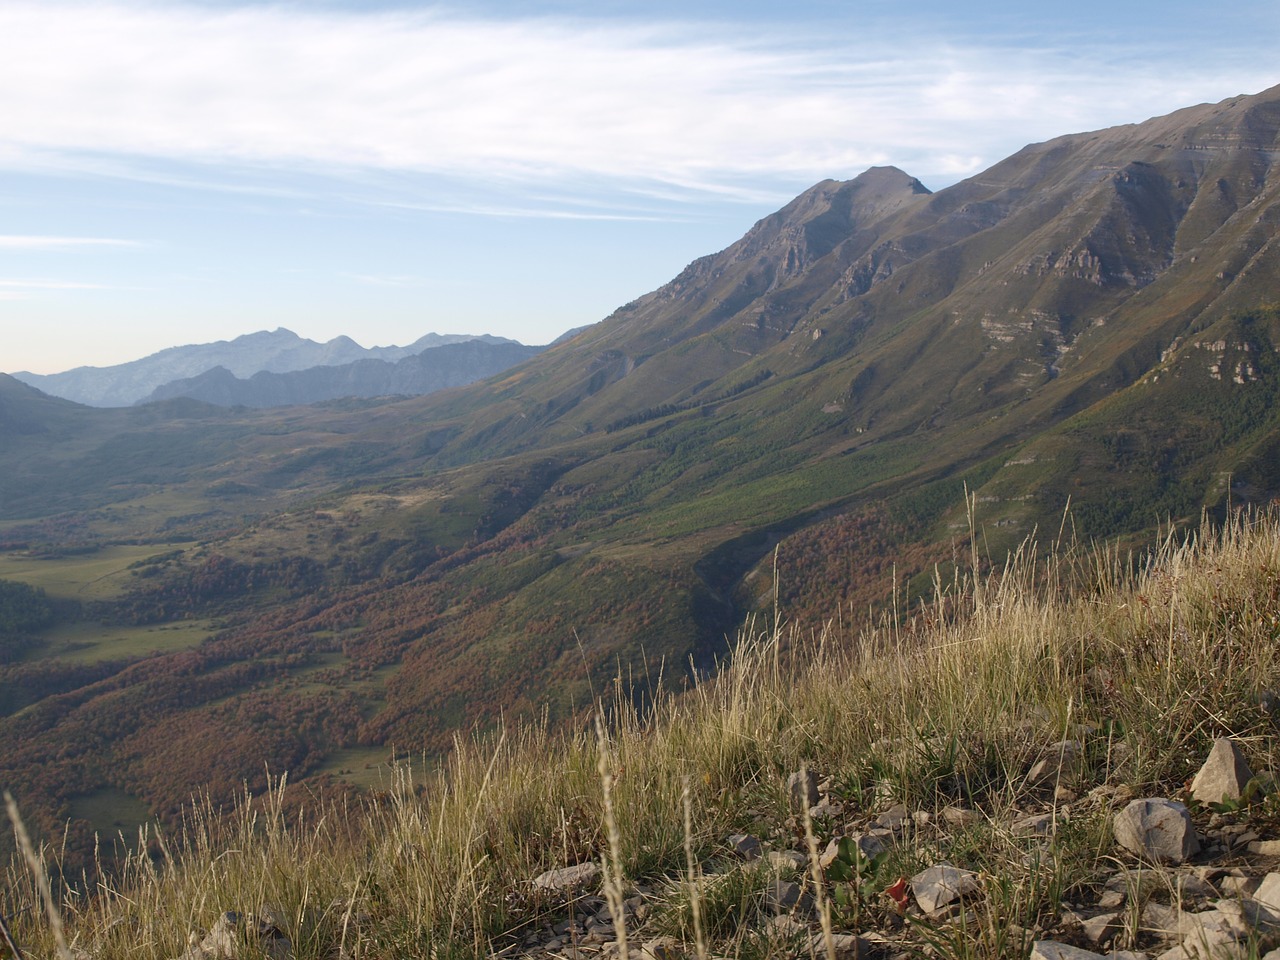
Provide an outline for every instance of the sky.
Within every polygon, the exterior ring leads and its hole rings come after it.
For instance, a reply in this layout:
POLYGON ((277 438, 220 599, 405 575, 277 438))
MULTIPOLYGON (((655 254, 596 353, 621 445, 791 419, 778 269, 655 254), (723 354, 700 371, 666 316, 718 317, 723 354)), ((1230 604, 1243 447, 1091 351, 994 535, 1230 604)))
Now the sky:
POLYGON ((473 0, 464 4, 409 2, 84 2, 0 0, 0 371, 45 373, 125 362, 176 344, 208 342, 281 326, 318 341, 346 334, 366 346, 409 343, 426 333, 488 333, 540 344, 597 319, 674 277, 691 260, 726 247, 758 220, 822 178, 849 179, 872 165, 897 165, 935 190, 974 174, 1033 141, 1134 121, 1280 84, 1280 3, 1243 0, 1211 9, 1185 0, 1049 3, 1032 0, 790 0, 786 3, 751 0, 473 0))

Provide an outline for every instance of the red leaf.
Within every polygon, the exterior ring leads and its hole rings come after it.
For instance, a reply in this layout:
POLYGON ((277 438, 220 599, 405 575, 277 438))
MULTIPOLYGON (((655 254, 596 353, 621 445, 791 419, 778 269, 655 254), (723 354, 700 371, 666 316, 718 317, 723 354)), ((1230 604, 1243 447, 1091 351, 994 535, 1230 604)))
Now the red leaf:
POLYGON ((905 910, 908 902, 908 885, 906 877, 900 877, 895 883, 884 891, 894 902, 899 911, 905 910))

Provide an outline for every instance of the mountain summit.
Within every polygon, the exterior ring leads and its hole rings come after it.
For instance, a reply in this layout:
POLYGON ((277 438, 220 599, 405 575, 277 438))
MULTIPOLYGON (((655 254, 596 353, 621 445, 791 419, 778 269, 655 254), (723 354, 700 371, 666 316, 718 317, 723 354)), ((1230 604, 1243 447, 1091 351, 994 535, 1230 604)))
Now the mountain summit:
MULTIPOLYGON (((895 168, 875 168, 848 182, 823 181, 762 221, 730 248, 694 262, 669 284, 631 303, 538 363, 547 425, 565 415, 576 434, 586 424, 610 423, 640 408, 688 405, 716 395, 734 371, 802 376, 813 409, 840 403, 844 412, 831 422, 896 429, 951 422, 1032 398, 1027 418, 1075 411, 1128 383, 1188 331, 1272 300, 1277 274, 1276 150, 1280 97, 1279 86, 1260 94, 1189 108, 1155 120, 1033 144, 984 172, 935 194, 895 168)), ((477 394, 477 433, 501 434, 502 407, 477 394)), ((526 445, 529 431, 522 425, 517 444, 526 445)))

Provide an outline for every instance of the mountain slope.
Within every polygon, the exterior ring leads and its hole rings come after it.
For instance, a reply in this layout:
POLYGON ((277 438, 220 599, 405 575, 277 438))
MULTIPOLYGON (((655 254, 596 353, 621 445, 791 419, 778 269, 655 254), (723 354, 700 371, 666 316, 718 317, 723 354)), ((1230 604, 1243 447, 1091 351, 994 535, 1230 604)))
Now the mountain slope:
POLYGON ((216 622, 195 647, 91 658, 54 629, 27 663, 0 667, 0 735, 21 746, 0 775, 69 812, 78 793, 108 784, 154 809, 173 810, 202 776, 222 795, 273 770, 333 777, 388 748, 443 753, 458 728, 510 715, 565 717, 619 670, 640 690, 707 672, 742 619, 764 607, 814 627, 834 609, 854 618, 892 591, 908 606, 955 560, 954 538, 967 533, 967 493, 992 556, 1035 531, 1058 531, 1068 499, 1087 536, 1135 536, 1280 490, 1280 314, 1272 303, 1280 278, 1280 88, 1135 124, 1030 146, 978 176, 933 194, 893 168, 817 185, 722 252, 695 262, 670 283, 519 366, 471 386, 395 402, 345 402, 278 412, 217 410, 192 402, 115 412, 58 407, 81 440, 38 459, 0 449, 0 466, 24 483, 22 500, 0 505, 2 530, 53 550, 69 528, 88 546, 154 545, 94 584, 102 599, 82 613, 131 632, 216 622))
POLYGON ((7 444, 16 443, 20 437, 55 437, 69 429, 73 429, 79 421, 76 412, 76 405, 71 402, 50 396, 7 375, 0 374, 0 439, 7 444))

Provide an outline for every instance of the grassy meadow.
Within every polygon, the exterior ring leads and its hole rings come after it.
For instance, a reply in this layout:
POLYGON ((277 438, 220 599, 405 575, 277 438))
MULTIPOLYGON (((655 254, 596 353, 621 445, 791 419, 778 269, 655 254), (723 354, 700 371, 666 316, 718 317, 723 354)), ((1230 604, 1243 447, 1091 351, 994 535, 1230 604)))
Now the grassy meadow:
POLYGON ((83 553, 45 557, 23 551, 0 554, 0 579, 20 581, 42 589, 54 600, 90 601, 115 597, 134 585, 131 575, 141 562, 167 551, 184 549, 192 544, 106 545, 90 549, 83 553))
POLYGON ((56 625, 42 633, 39 644, 27 655, 29 659, 46 658, 69 663, 92 663, 101 661, 140 658, 159 653, 167 653, 196 647, 216 630, 212 622, 205 619, 158 625, 136 626, 116 626, 84 621, 56 625))
MULTIPOLYGON (((27 551, 0 552, 0 580, 21 582, 41 590, 65 611, 79 611, 79 605, 116 598, 137 585, 139 570, 145 571, 149 561, 168 552, 180 551, 192 545, 186 542, 160 545, 106 545, 62 555, 44 556, 27 551)), ((107 624, 72 614, 57 617, 52 625, 40 630, 37 639, 24 654, 26 660, 48 659, 71 664, 86 664, 115 660, 132 660, 159 653, 168 653, 196 647, 218 628, 211 619, 193 619, 161 624, 141 625, 107 624)))

